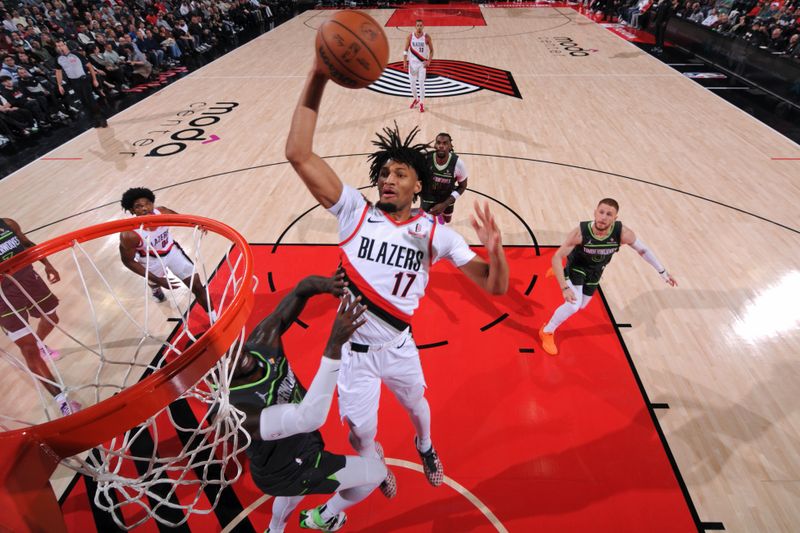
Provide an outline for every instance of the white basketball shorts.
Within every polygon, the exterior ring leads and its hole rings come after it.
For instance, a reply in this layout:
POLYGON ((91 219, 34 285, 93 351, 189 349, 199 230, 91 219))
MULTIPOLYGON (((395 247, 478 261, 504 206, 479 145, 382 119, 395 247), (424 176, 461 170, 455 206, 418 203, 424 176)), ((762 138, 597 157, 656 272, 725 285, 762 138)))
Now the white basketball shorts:
POLYGON ((339 394, 339 406, 341 419, 348 418, 356 427, 377 416, 382 382, 396 395, 401 398, 413 391, 424 389, 425 383, 418 351, 411 333, 407 329, 393 340, 379 346, 370 346, 366 353, 353 351, 350 343, 346 343, 342 350, 342 359, 337 383, 339 394))

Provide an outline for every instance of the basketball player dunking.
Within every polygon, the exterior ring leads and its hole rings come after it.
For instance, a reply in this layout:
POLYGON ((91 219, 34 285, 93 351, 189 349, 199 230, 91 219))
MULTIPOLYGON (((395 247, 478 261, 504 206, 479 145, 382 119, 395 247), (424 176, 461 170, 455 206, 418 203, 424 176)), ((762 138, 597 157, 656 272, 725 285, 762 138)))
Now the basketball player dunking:
POLYGON ((643 259, 656 269, 664 281, 671 286, 676 286, 677 282, 662 265, 646 244, 637 238, 634 232, 617 221, 619 206, 614 199, 606 198, 600 201, 594 212, 594 220, 581 222, 578 227, 572 230, 552 258, 552 270, 562 290, 565 302, 556 309, 549 321, 541 327, 539 334, 544 351, 552 355, 557 355, 558 351, 554 338, 555 329, 574 314, 588 305, 598 285, 605 268, 622 245, 629 245, 640 254, 643 259), (562 269, 562 260, 567 257, 566 267, 562 269))
POLYGON ((433 50, 432 41, 429 35, 424 32, 424 25, 422 19, 417 19, 415 23, 415 31, 407 37, 403 57, 403 68, 408 71, 409 80, 413 99, 410 109, 414 109, 418 103, 420 112, 424 112, 425 88, 426 73, 433 57, 433 50))
MULTIPOLYGON (((192 261, 187 257, 178 243, 173 240, 168 227, 151 228, 145 227, 121 233, 119 250, 122 262, 128 269, 141 276, 146 278, 153 292, 153 298, 162 303, 166 298, 162 290, 172 288, 167 277, 167 269, 191 289, 199 304, 208 312, 211 322, 216 321, 216 314, 206 296, 206 290, 194 268, 192 261)), ((165 206, 154 206, 155 196, 151 190, 144 188, 131 188, 124 193, 121 200, 121 207, 137 217, 158 214, 178 214, 165 206)))
MULTIPOLYGON (((504 294, 508 287, 509 273, 498 228, 487 206, 477 207, 472 225, 488 254, 488 263, 471 251, 463 237, 447 227, 438 225, 433 217, 420 210, 412 210, 412 204, 431 174, 425 158, 427 144, 412 144, 416 129, 404 141, 396 129, 385 128, 374 143, 379 149, 370 156, 370 181, 377 186, 379 198, 376 204, 369 203, 355 188, 344 185, 332 168, 313 151, 313 139, 321 100, 327 79, 318 59, 309 75, 294 114, 286 146, 286 156, 315 199, 337 219, 341 251, 341 262, 347 278, 349 292, 362 298, 361 303, 367 306, 366 321, 344 347, 338 382, 340 414, 350 427, 350 443, 362 457, 380 457, 375 443, 381 382, 386 384, 406 410, 416 431, 415 446, 421 458, 427 479, 435 487, 443 482, 442 466, 432 444, 430 408, 424 396, 425 383, 418 352, 408 324, 427 286, 431 264, 442 259, 448 260, 489 294, 504 294)), ((397 490, 391 472, 380 488, 390 498, 397 490)))

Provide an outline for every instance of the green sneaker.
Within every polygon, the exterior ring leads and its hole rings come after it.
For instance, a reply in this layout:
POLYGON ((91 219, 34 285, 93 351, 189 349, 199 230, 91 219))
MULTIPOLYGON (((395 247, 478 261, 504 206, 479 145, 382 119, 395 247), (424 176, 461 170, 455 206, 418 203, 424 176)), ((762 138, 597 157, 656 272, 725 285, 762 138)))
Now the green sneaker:
POLYGON ((342 528, 346 521, 346 514, 341 512, 326 522, 321 517, 321 512, 324 506, 320 506, 310 510, 300 512, 299 522, 300 527, 304 529, 311 529, 332 532, 336 531, 342 528))

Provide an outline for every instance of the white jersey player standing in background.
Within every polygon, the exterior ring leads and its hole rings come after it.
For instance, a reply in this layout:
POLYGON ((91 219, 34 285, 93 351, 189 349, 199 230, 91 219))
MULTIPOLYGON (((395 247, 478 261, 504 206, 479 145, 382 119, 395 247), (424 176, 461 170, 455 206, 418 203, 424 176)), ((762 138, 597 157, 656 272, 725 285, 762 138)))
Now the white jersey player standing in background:
MULTIPOLYGON (((122 263, 129 269, 142 277, 146 277, 156 300, 162 303, 166 298, 161 288, 172 289, 167 276, 167 269, 191 289, 198 302, 208 313, 211 322, 216 321, 216 315, 207 298, 206 290, 197 273, 192 262, 186 255, 178 243, 173 240, 168 227, 144 227, 121 233, 119 250, 122 263)), ((147 188, 131 188, 124 193, 121 200, 122 208, 138 217, 157 214, 178 214, 165 206, 154 207, 155 194, 147 188)))
POLYGON ((420 112, 424 112, 425 88, 426 73, 433 57, 433 50, 432 41, 429 35, 424 32, 424 25, 422 19, 417 19, 415 23, 415 31, 407 37, 403 57, 403 68, 408 71, 409 80, 413 99, 410 109, 414 109, 418 104, 420 112))
MULTIPOLYGON (((358 296, 367 308, 365 324, 358 329, 344 347, 338 382, 340 413, 350 428, 350 442, 361 457, 381 457, 381 449, 375 442, 381 382, 385 383, 408 413, 416 431, 415 444, 429 482, 436 487, 443 482, 442 466, 432 444, 430 408, 424 396, 425 383, 418 352, 408 324, 425 291, 431 265, 441 259, 447 259, 489 294, 504 294, 508 287, 509 272, 499 230, 487 205, 477 207, 472 225, 488 254, 488 263, 470 250, 463 237, 449 228, 437 224, 432 216, 411 207, 431 173, 425 158, 427 144, 411 145, 416 129, 403 141, 397 129, 385 128, 373 143, 379 149, 370 156, 370 180, 378 189, 379 199, 376 204, 369 203, 357 190, 344 184, 330 166, 313 151, 313 139, 322 95, 328 78, 317 60, 309 76, 294 113, 286 147, 286 157, 316 200, 337 218, 342 264, 350 292, 358 296)), ((380 488, 390 498, 397 488, 391 472, 380 488)))

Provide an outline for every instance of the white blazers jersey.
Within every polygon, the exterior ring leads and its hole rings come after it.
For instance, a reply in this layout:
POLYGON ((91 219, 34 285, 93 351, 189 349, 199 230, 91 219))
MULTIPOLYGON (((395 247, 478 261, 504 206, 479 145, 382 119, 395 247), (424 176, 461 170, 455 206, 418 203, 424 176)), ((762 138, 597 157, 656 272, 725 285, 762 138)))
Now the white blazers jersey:
MULTIPOLYGON (((163 256, 169 253, 174 246, 174 242, 169 232, 169 228, 165 226, 152 229, 144 228, 137 228, 133 230, 139 237, 139 243, 136 249, 138 255, 143 256, 149 253, 151 256, 156 255, 163 256)), ((153 214, 161 214, 158 209, 154 209, 153 214)))
POLYGON ((430 56, 430 52, 427 43, 427 34, 423 33, 421 37, 416 37, 415 33, 412 31, 408 53, 409 62, 415 60, 419 62, 425 62, 430 56))
POLYGON ((329 210, 338 218, 342 264, 352 293, 360 295, 370 314, 391 326, 394 331, 383 328, 369 328, 369 321, 353 335, 371 337, 371 341, 390 339, 406 328, 426 289, 431 265, 443 257, 459 267, 476 257, 462 237, 451 229, 437 224, 432 216, 420 211, 405 222, 399 223, 382 211, 366 201, 359 192, 345 185, 340 200, 329 210))

